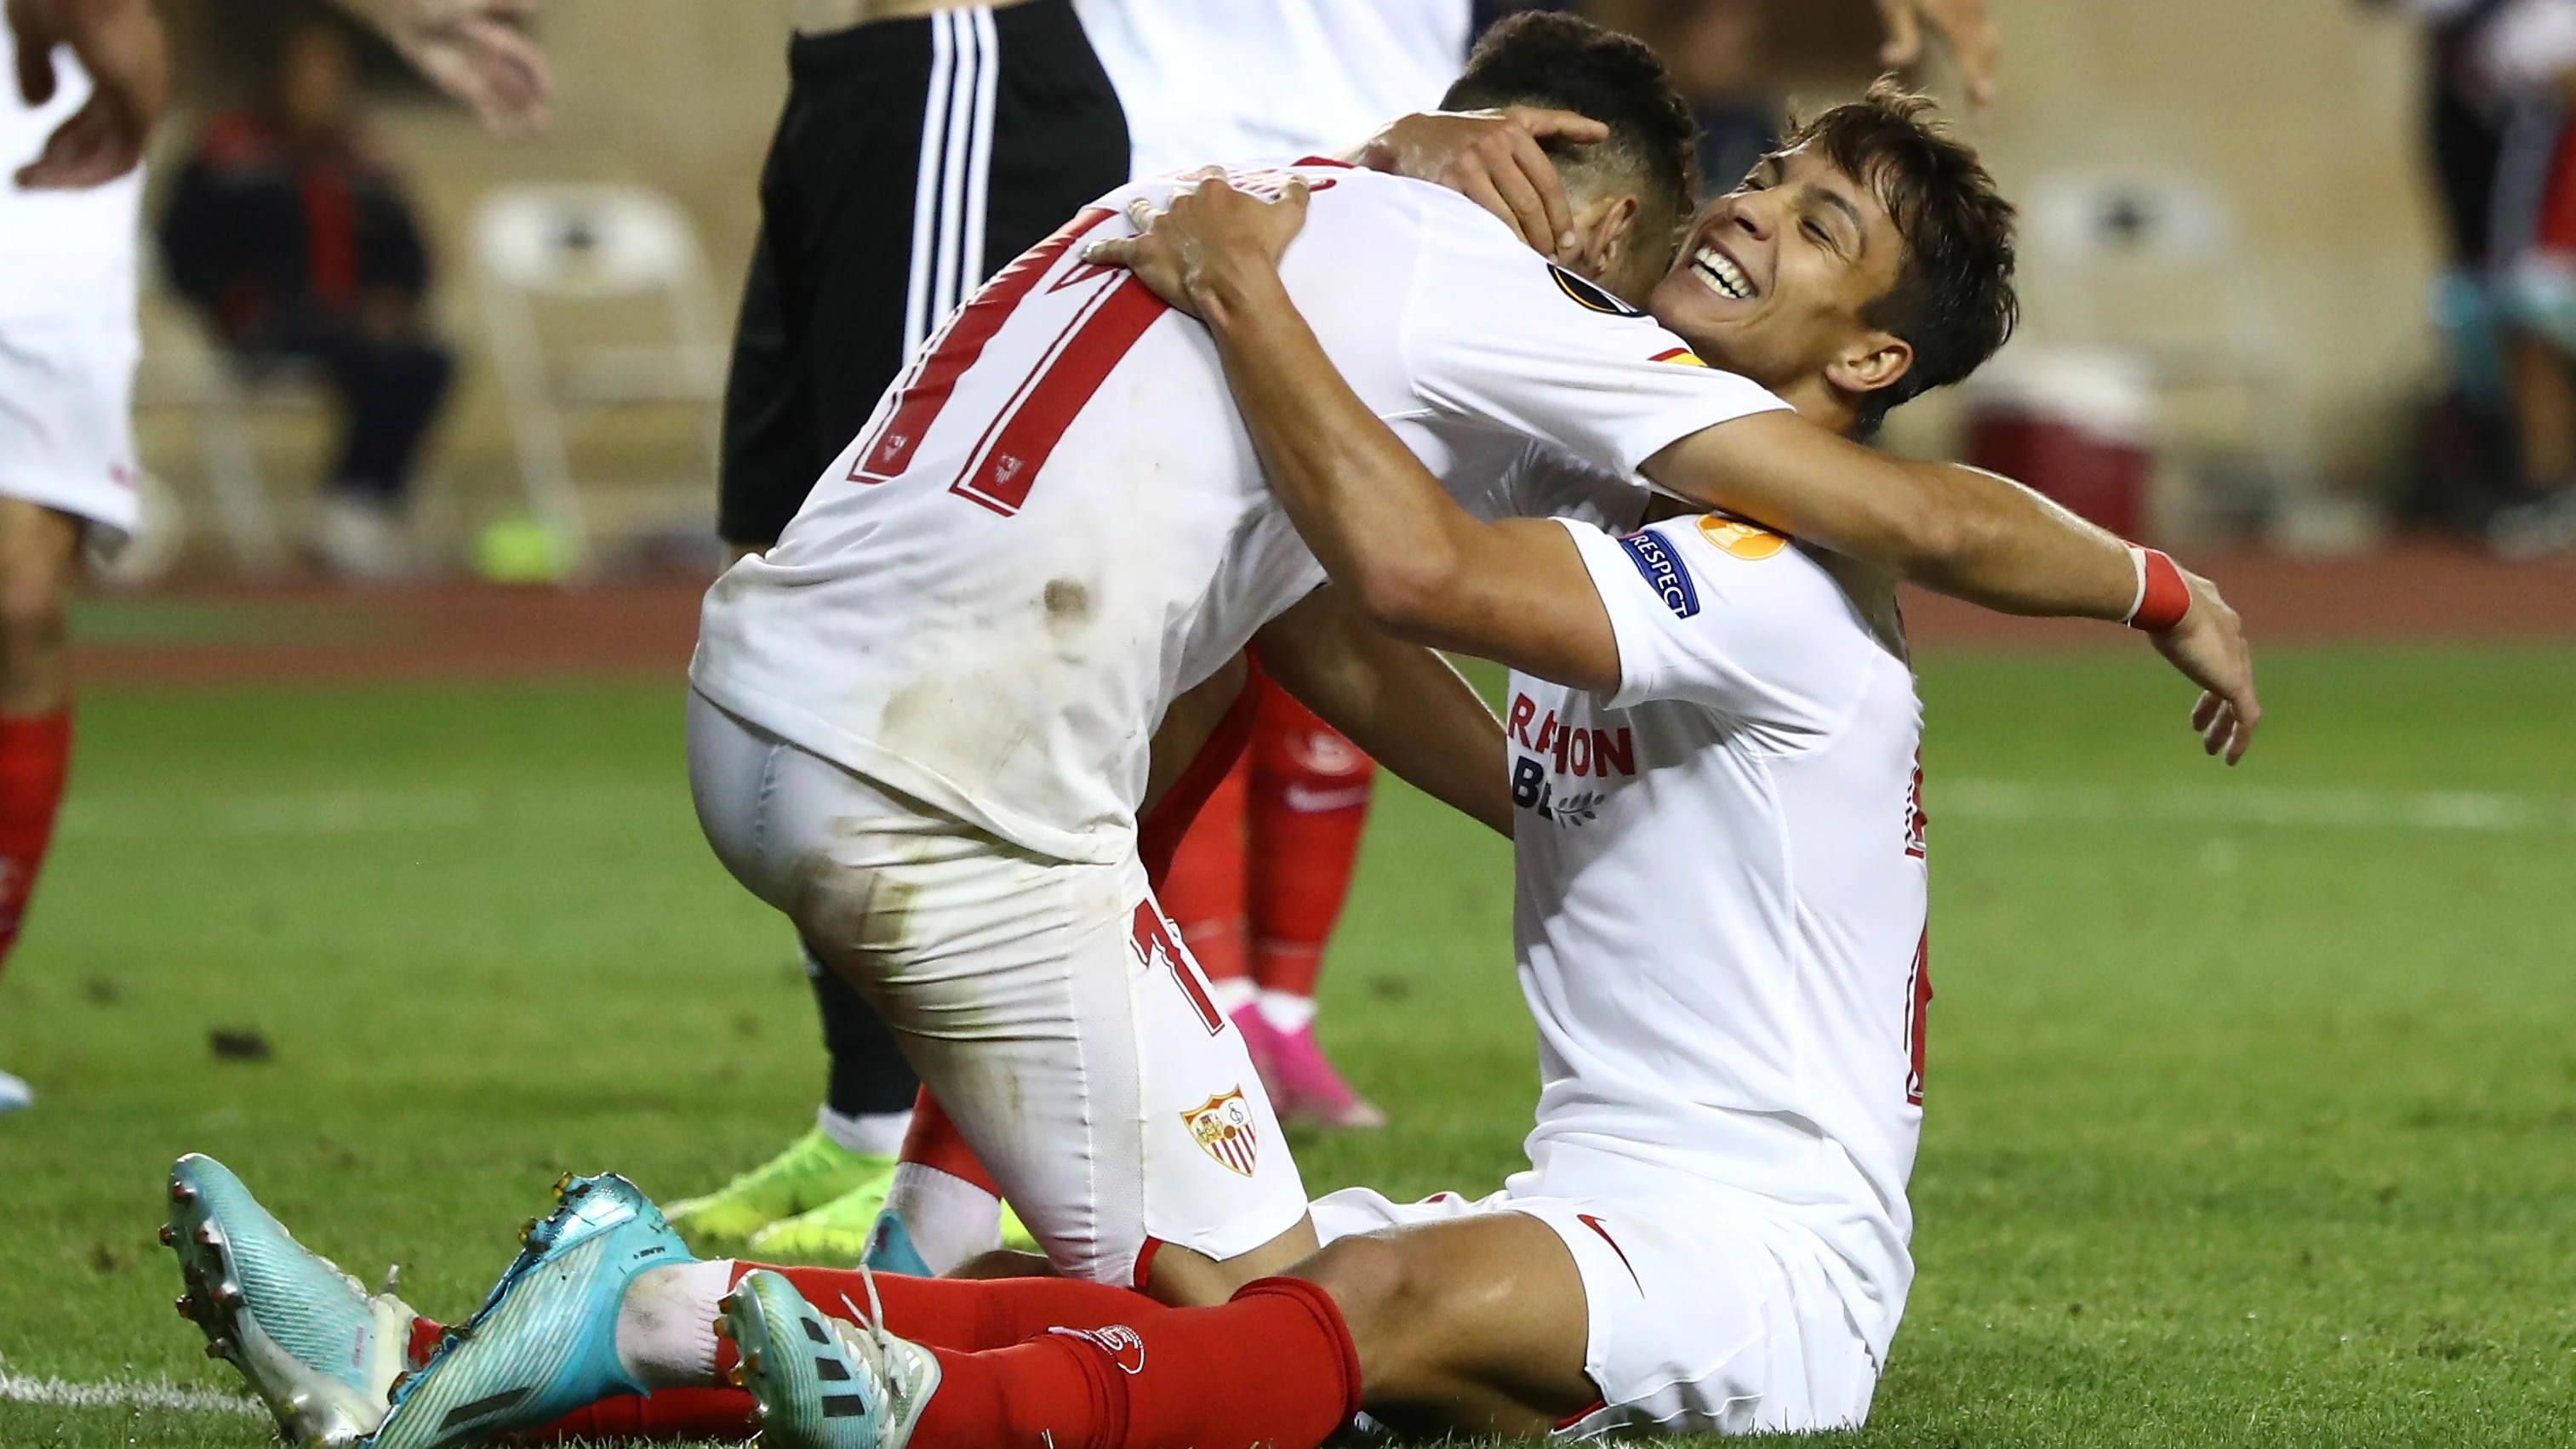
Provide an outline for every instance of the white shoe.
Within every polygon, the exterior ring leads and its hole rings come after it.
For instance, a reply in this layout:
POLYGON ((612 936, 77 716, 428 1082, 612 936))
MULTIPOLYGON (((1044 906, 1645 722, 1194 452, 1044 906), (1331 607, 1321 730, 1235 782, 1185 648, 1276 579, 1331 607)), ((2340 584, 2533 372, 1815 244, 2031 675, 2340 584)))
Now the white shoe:
POLYGON ((412 576, 413 562, 399 513, 391 506, 372 498, 337 490, 320 499, 312 537, 313 551, 334 574, 358 582, 395 582, 412 576))
POLYGON ((34 1097, 31 1087, 23 1079, 5 1071, 0 1071, 0 1115, 33 1106, 34 1097))

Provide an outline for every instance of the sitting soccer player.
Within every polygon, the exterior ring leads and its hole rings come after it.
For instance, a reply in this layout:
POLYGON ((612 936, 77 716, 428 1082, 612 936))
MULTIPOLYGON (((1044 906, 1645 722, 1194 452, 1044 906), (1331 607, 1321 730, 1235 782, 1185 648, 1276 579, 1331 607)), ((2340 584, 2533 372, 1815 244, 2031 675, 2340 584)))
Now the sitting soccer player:
MULTIPOLYGON (((1546 1075, 1527 1170, 1494 1197, 1399 1206, 1357 1190, 1315 1204, 1322 1250, 1210 1307, 1167 1307, 1113 1286, 1054 1280, 952 1282, 694 1261, 622 1178, 576 1181, 471 1322, 445 1335, 302 1253, 219 1167, 192 1157, 174 1170, 172 1236, 193 1272, 186 1307, 274 1404, 343 1396, 361 1426, 404 1357, 441 1340, 369 1442, 434 1446, 547 1423, 586 1400, 652 1390, 635 1413, 600 1403, 559 1428, 702 1433, 727 1412, 789 1449, 1055 1449, 1320 1443, 1358 1410, 1403 1428, 1501 1434, 1802 1431, 1863 1419, 1912 1280, 1905 1189, 1919 1124, 1927 972, 1918 705, 1885 577, 1743 521, 1655 506, 1628 482, 1558 457, 1535 458, 1513 485, 1570 517, 1478 524, 1338 375, 1275 269, 1304 214, 1302 194, 1268 205, 1212 181, 1180 197, 1141 242, 1102 250, 1205 319, 1274 488, 1323 565, 1386 628, 1513 666, 1503 755, 1515 791, 1518 955, 1546 1075)), ((1924 384, 1962 376, 2001 343, 2012 317, 2010 216, 1969 154, 1926 122, 1921 102, 1887 91, 1826 113, 1699 220, 1656 301, 1813 419, 1854 431, 1924 384)), ((2236 640, 2225 605, 2158 554, 2136 550, 2132 619, 2171 652, 2202 630, 2236 640)), ((2195 708, 2206 748, 2236 759, 2257 717, 2251 690, 2195 708)))

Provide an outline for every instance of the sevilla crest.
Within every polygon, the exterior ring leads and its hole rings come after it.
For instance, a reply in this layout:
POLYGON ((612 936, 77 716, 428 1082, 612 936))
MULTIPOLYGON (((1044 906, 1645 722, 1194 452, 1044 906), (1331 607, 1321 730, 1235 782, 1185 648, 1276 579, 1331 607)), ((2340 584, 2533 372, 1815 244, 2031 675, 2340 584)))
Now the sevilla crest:
POLYGON ((1185 1124, 1197 1144, 1222 1166, 1247 1177, 1253 1175, 1258 1153, 1254 1116, 1239 1086, 1181 1114, 1185 1124))

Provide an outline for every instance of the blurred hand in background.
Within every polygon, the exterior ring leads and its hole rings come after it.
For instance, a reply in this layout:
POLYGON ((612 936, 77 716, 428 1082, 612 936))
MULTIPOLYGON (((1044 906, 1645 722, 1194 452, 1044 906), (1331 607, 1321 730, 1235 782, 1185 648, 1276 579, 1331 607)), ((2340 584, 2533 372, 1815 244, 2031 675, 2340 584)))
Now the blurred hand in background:
POLYGON ((1923 52, 1923 31, 1927 26, 1945 41, 1961 69, 1972 108, 1982 117, 1995 95, 1994 74, 2000 51, 2000 37, 1983 0, 1876 0, 1889 34, 1880 54, 1881 64, 1900 69, 1917 63, 1923 52))
POLYGON ((52 132, 39 158, 16 172, 16 184, 34 189, 77 189, 99 185, 125 174, 138 164, 151 128, 169 96, 169 67, 166 38, 149 0, 8 0, 6 14, 14 38, 19 92, 31 107, 51 101, 59 88, 52 54, 58 46, 68 46, 92 79, 91 98, 52 132))
POLYGON ((536 9, 536 0, 339 0, 343 7, 374 25, 422 75, 473 110, 492 133, 522 137, 548 125, 551 82, 544 55, 523 28, 536 9))

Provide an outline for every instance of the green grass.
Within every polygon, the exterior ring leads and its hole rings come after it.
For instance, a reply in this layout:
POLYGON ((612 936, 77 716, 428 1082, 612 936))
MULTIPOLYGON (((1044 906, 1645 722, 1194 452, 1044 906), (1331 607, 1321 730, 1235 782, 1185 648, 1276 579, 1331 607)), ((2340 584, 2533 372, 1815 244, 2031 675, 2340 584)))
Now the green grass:
MULTIPOLYGON (((2279 655, 2267 664, 2268 735, 2230 779, 2189 747, 2179 690, 2143 656, 1939 657, 1926 664, 1935 914, 1929 1121, 1915 1184, 1921 1277, 1863 1446, 2566 1445, 2576 1429, 2576 802, 2576 651, 2356 649, 2279 655), (2510 799, 2425 800, 2432 791, 2499 792, 2510 799)), ((194 1148, 230 1161, 306 1239, 364 1275, 398 1258, 413 1302, 455 1314, 475 1300, 559 1171, 616 1166, 666 1196, 697 1190, 774 1149, 807 1123, 822 1066, 805 987, 780 924, 721 875, 690 821, 671 690, 568 686, 534 690, 101 695, 87 702, 74 798, 31 930, 0 991, 0 1060, 37 1083, 40 1109, 0 1121, 0 1370, 25 1376, 231 1386, 168 1306, 176 1274, 153 1238, 167 1159, 194 1148), (263 1032, 271 1061, 216 1061, 208 1030, 263 1032)), ((1310 1187, 1487 1188, 1514 1166, 1533 1091, 1530 1034, 1510 978, 1504 850, 1399 788, 1385 792, 1327 984, 1326 1035, 1356 1080, 1398 1117, 1387 1133, 1299 1144, 1310 1187)), ((0 1403, 0 1445, 260 1444, 262 1421, 0 1403)))

